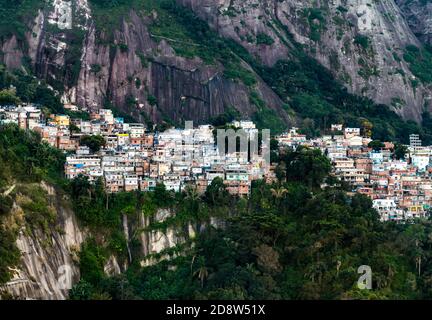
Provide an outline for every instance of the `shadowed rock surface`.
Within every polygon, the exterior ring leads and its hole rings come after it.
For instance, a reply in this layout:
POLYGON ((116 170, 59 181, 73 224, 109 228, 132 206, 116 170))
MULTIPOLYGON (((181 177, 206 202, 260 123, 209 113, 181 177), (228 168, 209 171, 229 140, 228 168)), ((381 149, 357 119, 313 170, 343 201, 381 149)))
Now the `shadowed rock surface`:
POLYGON ((396 3, 400 6, 401 10, 413 32, 425 43, 432 45, 432 2, 427 0, 396 0, 396 3))

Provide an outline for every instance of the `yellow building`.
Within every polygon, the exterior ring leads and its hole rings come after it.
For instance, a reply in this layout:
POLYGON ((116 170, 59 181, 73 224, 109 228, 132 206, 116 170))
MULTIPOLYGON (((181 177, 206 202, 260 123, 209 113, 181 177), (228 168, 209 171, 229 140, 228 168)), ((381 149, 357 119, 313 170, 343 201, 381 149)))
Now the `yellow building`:
POLYGON ((69 126, 70 124, 70 117, 66 115, 56 115, 54 119, 55 124, 58 126, 69 126))

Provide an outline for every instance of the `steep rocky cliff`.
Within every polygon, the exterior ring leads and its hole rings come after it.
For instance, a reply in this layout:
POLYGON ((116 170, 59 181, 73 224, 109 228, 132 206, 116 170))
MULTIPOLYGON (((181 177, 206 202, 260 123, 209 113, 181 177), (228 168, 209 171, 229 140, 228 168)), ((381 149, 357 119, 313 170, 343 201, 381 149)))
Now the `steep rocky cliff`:
POLYGON ((191 225, 187 226, 184 228, 176 228, 172 226, 162 230, 148 230, 153 222, 163 223, 167 219, 174 216, 176 214, 171 210, 159 209, 154 216, 150 217, 143 215, 142 213, 140 221, 140 227, 147 231, 141 232, 140 236, 141 250, 141 266, 147 266, 152 265, 163 259, 169 259, 171 255, 177 254, 176 249, 178 249, 190 239, 194 238, 196 232, 191 225))
MULTIPOLYGON (((245 84, 228 80, 222 76, 223 68, 219 65, 206 66, 200 58, 189 59, 177 56, 167 41, 163 39, 158 43, 152 40, 146 26, 151 18, 142 18, 132 11, 127 22, 123 21, 120 31, 114 32, 114 43, 126 46, 127 50, 117 48, 110 55, 110 46, 96 45, 97 33, 96 27, 92 26, 86 40, 82 66, 76 89, 76 100, 79 105, 90 106, 99 106, 103 103, 102 99, 109 93, 112 103, 119 106, 127 104, 127 97, 133 97, 132 105, 142 109, 154 120, 161 116, 166 115, 178 123, 188 119, 202 121, 224 112, 227 107, 234 106, 239 112, 251 116, 257 109, 250 103, 249 90, 245 84), (96 73, 91 70, 92 65, 101 65, 101 71, 96 73), (148 99, 150 95, 156 97, 157 103, 152 106, 148 99), (143 62, 143 57, 150 57, 148 62, 143 62)), ((260 82, 262 97, 272 109, 280 111, 282 103, 273 92, 260 82)))
POLYGON ((16 195, 16 201, 9 218, 8 226, 19 228, 16 244, 21 253, 21 262, 14 270, 14 277, 0 288, 16 298, 52 300, 66 299, 72 284, 79 280, 79 271, 77 254, 86 235, 79 226, 73 213, 58 193, 50 186, 43 184, 42 186, 46 193, 45 195, 51 203, 55 217, 51 222, 43 221, 46 227, 29 225, 28 219, 30 215, 27 196, 18 191, 16 195))
MULTIPOLYGON (((428 105, 432 92, 428 85, 413 85, 414 76, 409 67, 402 59, 407 45, 421 46, 393 0, 383 1, 362 0, 350 1, 338 0, 334 1, 258 0, 239 1, 233 0, 179 0, 179 2, 190 7, 220 33, 237 41, 267 64, 274 64, 277 60, 289 58, 292 46, 291 36, 297 42, 303 45, 306 51, 334 73, 353 93, 369 96, 377 102, 392 106, 396 112, 405 118, 419 120, 425 104, 428 105), (262 40, 268 37, 267 44, 262 40)), ((422 22, 427 23, 426 17, 418 17, 422 22)))
MULTIPOLYGON (((19 264, 12 268, 13 276, 11 280, 0 286, 0 298, 7 297, 18 299, 63 300, 68 298, 70 288, 80 280, 80 253, 87 238, 97 238, 103 242, 110 239, 104 239, 103 232, 90 231, 79 223, 66 197, 49 185, 43 183, 39 186, 35 185, 29 186, 22 185, 10 187, 8 194, 13 194, 15 202, 6 222, 9 227, 17 230, 16 246, 19 250, 21 256, 19 264), (48 203, 50 214, 39 221, 40 225, 34 222, 32 208, 40 207, 40 204, 34 205, 39 200, 30 198, 29 192, 37 193, 42 192, 48 203)), ((154 215, 149 216, 139 213, 140 219, 133 221, 128 221, 127 217, 123 216, 123 230, 128 249, 128 263, 139 258, 141 266, 151 266, 163 260, 170 259, 181 254, 185 246, 191 245, 190 241, 204 226, 193 226, 189 224, 184 227, 169 225, 163 229, 155 228, 155 225, 164 223, 167 219, 175 217, 175 212, 170 209, 158 209, 154 215), (128 244, 138 239, 138 251, 132 254, 128 244)), ((114 253, 110 253, 106 258, 103 269, 106 275, 111 276, 119 275, 129 267, 127 262, 119 263, 120 259, 114 253)), ((212 225, 217 226, 217 222, 213 220, 212 225)))
MULTIPOLYGON (((26 21, 28 29, 21 38, 18 34, 3 35, 1 45, 3 62, 11 69, 30 65, 39 77, 47 79, 54 88, 63 94, 63 101, 75 103, 83 107, 99 108, 105 105, 117 106, 141 121, 158 121, 170 119, 178 123, 190 119, 203 122, 234 107, 243 115, 251 117, 263 108, 250 97, 256 95, 286 123, 292 119, 287 113, 287 109, 277 95, 257 76, 249 65, 241 61, 231 68, 221 57, 208 59, 209 51, 215 53, 217 46, 210 48, 203 54, 207 46, 186 29, 188 21, 178 21, 172 14, 161 8, 162 1, 118 1, 114 8, 106 8, 94 0, 53 0, 33 13, 34 17, 26 21), (66 3, 72 3, 72 29, 64 28, 63 9, 66 3), (250 83, 251 76, 257 80, 250 83), (249 79, 241 79, 246 74, 249 79)), ((428 42, 430 30, 430 3, 419 1, 388 0, 384 1, 360 0, 353 1, 339 0, 331 1, 263 0, 176 0, 178 4, 190 8, 221 36, 235 41, 267 65, 272 66, 279 60, 296 59, 296 50, 303 50, 326 67, 354 93, 364 95, 389 106, 406 119, 420 120, 425 108, 430 110, 431 89, 429 84, 418 77, 404 58, 407 46, 423 47, 416 35, 428 42)))
POLYGON ((432 2, 427 0, 396 0, 396 2, 400 7, 409 25, 413 31, 421 40, 430 45, 432 45, 432 2))
MULTIPOLYGON (((65 1, 55 0, 53 6, 40 10, 34 22, 28 22, 32 29, 26 33, 25 39, 17 40, 16 35, 5 39, 2 44, 3 62, 11 69, 21 68, 23 57, 28 56, 37 76, 47 80, 58 92, 64 92, 62 101, 74 103, 87 108, 100 108, 108 104, 118 107, 142 121, 148 120, 155 121, 170 119, 179 124, 185 119, 201 122, 222 113, 227 109, 233 107, 246 116, 252 116, 259 109, 250 99, 251 91, 256 92, 269 108, 275 111, 277 116, 288 122, 290 118, 282 107, 283 104, 274 92, 263 83, 254 73, 247 64, 240 62, 245 70, 258 80, 253 87, 237 79, 231 79, 224 76, 225 66, 218 61, 207 63, 197 56, 186 57, 177 53, 173 46, 178 40, 152 34, 148 29, 161 21, 157 8, 140 8, 127 7, 116 25, 112 25, 110 31, 102 30, 92 17, 88 0, 73 0, 73 29, 63 29, 61 14, 65 1)), ((200 46, 187 39, 182 39, 186 46, 200 46)))

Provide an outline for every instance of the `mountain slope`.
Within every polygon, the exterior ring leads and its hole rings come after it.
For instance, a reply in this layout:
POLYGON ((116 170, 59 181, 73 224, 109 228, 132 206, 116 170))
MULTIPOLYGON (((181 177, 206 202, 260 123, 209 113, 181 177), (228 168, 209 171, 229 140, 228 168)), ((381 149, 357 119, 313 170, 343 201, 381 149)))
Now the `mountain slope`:
POLYGON ((300 43, 309 54, 333 72, 347 87, 351 92, 369 97, 377 102, 392 106, 397 113, 407 119, 420 120, 424 105, 428 106, 431 93, 430 84, 413 83, 416 78, 412 72, 408 63, 402 59, 408 45, 422 46, 412 32, 394 1, 374 1, 368 0, 346 1, 305 1, 287 0, 283 1, 269 0, 264 1, 256 0, 239 1, 233 0, 208 0, 204 1, 190 0, 178 0, 191 8, 221 34, 238 42, 268 65, 272 65, 280 59, 285 59, 290 56, 292 45, 291 35, 296 42, 300 43), (263 34, 272 39, 266 45, 259 41, 263 34))
MULTIPOLYGON (((160 1, 138 1, 116 2, 112 6, 100 5, 98 1, 78 0, 74 2, 74 29, 61 31, 56 24, 59 17, 54 13, 59 11, 62 1, 56 2, 54 8, 46 8, 39 12, 31 31, 25 32, 25 38, 19 41, 15 34, 3 42, 3 62, 11 69, 21 67, 19 57, 29 56, 37 76, 46 79, 60 92, 64 91, 63 102, 71 102, 89 108, 100 108, 107 105, 119 107, 125 112, 142 121, 160 122, 168 119, 180 124, 184 119, 202 122, 223 113, 233 107, 239 113, 251 117, 263 108, 269 113, 278 127, 282 128, 290 121, 290 117, 283 108, 283 102, 245 63, 235 57, 217 35, 204 28, 202 38, 198 37, 168 12, 160 6, 160 1), (250 96, 256 96, 266 105, 258 105, 250 96), (109 21, 108 28, 103 24, 109 21)), ((200 22, 191 20, 198 28, 200 22)))
POLYGON ((317 60, 354 94, 371 98, 378 104, 386 104, 405 119, 421 122, 423 113, 430 110, 432 62, 430 54, 416 37, 393 0, 376 2, 369 0, 321 2, 287 0, 283 1, 189 0, 121 0, 117 1, 73 0, 73 30, 59 29, 59 12, 64 0, 52 1, 50 6, 44 6, 42 0, 22 0, 18 11, 9 6, 6 13, 19 22, 20 28, 2 27, 2 61, 11 70, 24 67, 49 83, 61 94, 64 102, 71 102, 87 108, 113 107, 118 109, 140 121, 178 123, 191 119, 202 123, 223 114, 242 114, 278 132, 294 119, 290 106, 291 98, 275 94, 273 81, 261 81, 262 66, 275 67, 280 60, 303 63, 301 57, 305 54, 317 60), (237 56, 243 47, 256 61, 241 55, 243 60, 237 56), (201 20, 182 7, 173 7, 174 3, 192 9, 201 20))
POLYGON ((396 2, 400 7, 409 25, 413 31, 423 42, 427 44, 432 45, 432 2, 429 0, 396 0, 396 2))

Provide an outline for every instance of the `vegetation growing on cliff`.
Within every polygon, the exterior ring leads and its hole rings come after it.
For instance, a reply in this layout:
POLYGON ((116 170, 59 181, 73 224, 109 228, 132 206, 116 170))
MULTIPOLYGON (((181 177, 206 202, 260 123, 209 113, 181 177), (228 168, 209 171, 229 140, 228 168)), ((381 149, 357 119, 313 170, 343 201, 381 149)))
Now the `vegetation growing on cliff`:
POLYGON ((64 160, 62 153, 41 142, 40 136, 33 132, 20 130, 16 125, 0 125, 0 132, 0 284, 7 282, 13 275, 10 268, 19 264, 20 253, 15 243, 18 230, 15 225, 11 223, 10 216, 14 201, 19 203, 24 212, 24 219, 30 225, 41 227, 46 230, 53 219, 52 212, 48 204, 47 196, 39 187, 35 187, 33 183, 39 183, 43 180, 61 185, 64 160))
MULTIPOLYGON (((162 1, 161 7, 169 13, 184 29, 189 38, 199 44, 203 51, 201 56, 199 52, 195 54, 204 58, 219 59, 226 68, 224 75, 229 78, 237 78, 250 87, 257 83, 252 74, 231 61, 243 61, 248 63, 263 79, 286 103, 287 107, 292 109, 308 123, 312 123, 313 129, 306 132, 318 134, 326 129, 331 123, 342 122, 349 126, 361 126, 365 119, 373 124, 373 134, 375 139, 406 142, 410 133, 420 133, 425 143, 432 143, 432 129, 426 126, 421 127, 412 121, 404 121, 386 105, 378 105, 368 98, 358 96, 348 93, 345 87, 335 79, 331 72, 304 53, 303 49, 298 45, 292 52, 294 59, 287 61, 279 61, 274 67, 266 67, 239 45, 230 39, 222 39, 209 29, 208 25, 197 17, 189 10, 175 5, 172 0, 162 1)), ((266 102, 256 98, 255 90, 251 90, 251 102, 256 105, 259 109, 255 116, 255 121, 259 122, 261 128, 270 128, 274 133, 281 132, 283 125, 280 118, 266 107, 266 102)), ((356 43, 367 48, 367 40, 358 38, 356 43)), ((322 13, 310 13, 311 17, 317 19, 322 13)), ((306 130, 307 126, 301 125, 306 130)))
POLYGON ((421 49, 413 45, 405 47, 404 59, 409 65, 411 70, 415 76, 419 78, 422 82, 427 83, 432 83, 432 49, 430 48, 421 49))
POLYGON ((0 103, 3 105, 11 103, 13 104, 19 102, 39 104, 42 108, 45 108, 52 113, 62 113, 65 111, 59 97, 56 94, 46 83, 37 79, 31 75, 21 70, 17 70, 13 72, 7 70, 4 65, 0 64, 0 90, 9 90, 7 91, 10 95, 6 96, 5 91, 0 96, 0 103), (14 86, 13 90, 9 89, 14 86))
POLYGON ((13 1, 9 0, 0 0, 0 34, 3 36, 9 36, 14 35, 18 37, 18 39, 23 39, 25 34, 29 29, 26 23, 30 23, 36 15, 39 9, 43 9, 46 5, 46 2, 42 0, 17 0, 13 1))
MULTIPOLYGON (((372 134, 374 139, 385 141, 396 141, 408 143, 409 134, 418 133, 426 144, 432 143, 432 127, 425 125, 421 126, 413 121, 404 121, 386 105, 378 105, 370 99, 351 94, 346 89, 339 81, 335 79, 331 72, 316 61, 308 56, 298 47, 294 52, 297 58, 290 60, 281 60, 272 67, 268 67, 263 65, 249 54, 245 49, 234 42, 229 40, 230 47, 235 53, 250 65, 262 78, 281 98, 291 108, 303 119, 301 127, 304 132, 311 136, 319 135, 327 129, 331 123, 343 123, 348 126, 361 127, 365 120, 373 124, 372 134)), ((423 115, 428 119, 427 112, 423 115)))
MULTIPOLYGON (((326 129, 332 123, 342 122, 349 126, 361 126, 365 119, 373 124, 373 135, 376 139, 406 142, 410 133, 420 133, 425 143, 432 143, 432 129, 428 127, 422 127, 411 121, 404 121, 387 106, 376 104, 370 99, 350 94, 342 84, 334 78, 332 74, 315 60, 306 55, 300 45, 293 51, 294 59, 287 61, 279 61, 274 67, 266 67, 253 57, 242 47, 231 40, 219 38, 210 30, 208 26, 188 10, 175 5, 170 1, 165 1, 164 7, 186 28, 190 37, 205 47, 212 48, 211 52, 233 52, 235 59, 241 59, 249 64, 278 95, 285 101, 287 106, 297 112, 300 117, 312 124, 313 129, 308 129, 306 125, 302 125, 306 133, 318 134, 326 129), (201 30, 197 34, 196 30, 201 30), (217 48, 213 44, 218 44, 217 48)), ((259 98, 252 89, 251 96, 251 102, 259 108, 254 119, 259 124, 260 128, 269 128, 275 133, 285 129, 279 117, 266 107, 266 103, 259 98)), ((236 66, 225 71, 225 76, 235 78, 234 73, 231 77, 231 71, 237 74, 242 70, 236 66)), ((245 84, 253 85, 245 75, 237 75, 245 84)), ((356 43, 367 48, 367 41, 359 38, 356 43)), ((321 17, 321 13, 313 12, 308 15, 314 19, 321 17)), ((223 60, 225 67, 228 60, 223 60)), ((232 54, 226 57, 232 59, 232 54)))
POLYGON ((377 105, 370 99, 351 94, 333 77, 331 73, 314 60, 306 56, 301 56, 298 61, 280 61, 272 68, 263 68, 261 72, 262 77, 304 119, 309 119, 313 121, 314 127, 322 132, 332 123, 344 123, 348 126, 362 127, 362 122, 366 119, 373 124, 373 139, 397 141, 406 143, 410 133, 420 133, 425 143, 432 143, 432 133, 431 128, 420 126, 412 121, 404 121, 386 105, 377 105))
MULTIPOLYGON (((265 67, 244 49, 230 40, 221 37, 191 11, 170 0, 157 1, 153 0, 140 1, 134 0, 104 1, 90 0, 90 4, 97 29, 103 33, 98 39, 105 38, 110 43, 113 30, 120 28, 122 21, 128 22, 131 9, 146 20, 150 33, 155 41, 165 40, 173 47, 177 54, 188 58, 199 57, 207 64, 221 64, 225 69, 223 74, 226 78, 243 83, 250 88, 250 101, 259 109, 253 118, 262 127, 269 127, 275 134, 284 129, 284 123, 280 117, 266 106, 266 102, 256 98, 256 75, 242 61, 246 61, 278 94, 285 102, 284 107, 290 111, 295 110, 299 116, 305 120, 301 125, 307 134, 319 134, 333 121, 344 122, 348 125, 359 125, 365 118, 374 124, 374 138, 382 140, 397 140, 405 143, 409 133, 420 133, 424 142, 432 142, 431 128, 421 127, 412 122, 404 122, 386 106, 378 105, 367 99, 348 94, 342 85, 327 70, 305 54, 302 47, 298 44, 291 52, 293 60, 281 61, 272 68, 265 67)), ((68 32, 67 38, 73 42, 67 56, 66 77, 70 84, 74 83, 80 67, 79 50, 83 35, 75 29, 68 32)), ((429 55, 428 51, 408 46, 404 57, 417 77, 423 81, 427 81, 429 55)), ((40 101, 54 110, 61 110, 62 106, 53 100, 46 101, 47 89, 40 89, 36 92, 22 92, 35 87, 30 76, 16 74, 17 80, 27 85, 18 87, 18 96, 25 95, 24 101, 30 100, 29 94, 34 96, 33 101, 40 101)), ((304 17, 310 26, 312 34, 319 39, 320 32, 325 29, 326 13, 321 10, 311 8, 304 11, 304 17)), ((358 35, 353 41, 360 47, 366 50, 370 47, 369 40, 358 35)), ((376 71, 365 63, 360 73, 367 78, 376 71)), ((260 43, 270 44, 270 39, 261 34, 258 39, 260 43)), ((285 32, 288 38, 292 38, 286 28, 280 27, 281 32, 285 32)), ((56 84, 56 89, 62 90, 62 84, 56 84)), ((39 1, 23 1, 34 4, 39 1)))

